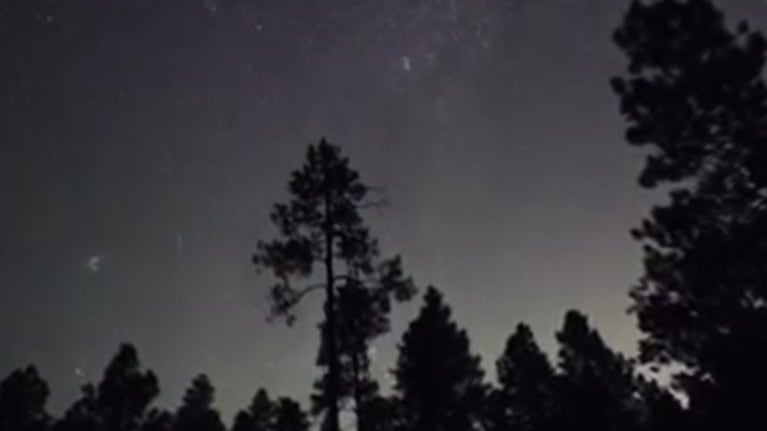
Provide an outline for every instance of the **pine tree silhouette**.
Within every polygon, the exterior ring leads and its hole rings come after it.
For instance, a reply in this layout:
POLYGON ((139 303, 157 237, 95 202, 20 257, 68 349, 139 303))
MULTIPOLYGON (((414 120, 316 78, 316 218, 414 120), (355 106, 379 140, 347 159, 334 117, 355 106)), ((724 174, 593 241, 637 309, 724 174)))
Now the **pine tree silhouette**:
POLYGON ((275 315, 286 317, 289 324, 295 319, 294 308, 307 293, 321 288, 325 292, 324 321, 321 325, 321 346, 317 365, 327 367, 327 374, 318 385, 322 392, 315 398, 317 411, 327 410, 325 427, 331 431, 338 431, 340 400, 360 395, 362 385, 369 385, 366 357, 368 341, 388 329, 388 315, 391 299, 408 300, 416 290, 411 280, 403 276, 399 257, 381 261, 378 244, 362 221, 361 210, 376 203, 368 200, 369 188, 360 179, 359 174, 350 168, 348 159, 342 156, 339 148, 322 139, 318 145, 309 147, 303 168, 293 172, 289 187, 292 198, 288 203, 275 205, 271 218, 279 229, 282 238, 267 242, 260 242, 252 260, 259 269, 269 269, 277 281, 271 290, 272 310, 275 315), (324 271, 324 282, 295 287, 296 279, 304 281, 312 275, 316 264, 321 265, 324 271), (342 308, 347 299, 368 301, 353 310, 342 308), (340 319, 353 317, 357 320, 348 323, 340 319))
POLYGON ((480 367, 480 358, 470 352, 468 336, 464 330, 458 328, 451 318, 451 310, 443 301, 442 294, 430 286, 424 296, 424 304, 418 316, 408 327, 399 346, 399 355, 394 373, 396 380, 395 389, 401 398, 403 418, 406 430, 431 431, 446 431, 471 430, 478 426, 486 388, 482 382, 483 372, 480 367))
POLYGON ((275 408, 265 388, 259 388, 253 398, 248 408, 237 413, 233 422, 232 431, 273 431, 274 425, 275 408))
POLYGON ((16 369, 0 383, 0 431, 45 431, 50 419, 44 408, 49 394, 48 385, 39 375, 35 367, 30 365, 23 369, 16 369))
POLYGON ((305 413, 298 402, 286 397, 282 397, 276 402, 275 424, 274 431, 307 431, 309 427, 309 422, 305 413))
POLYGON ((594 431, 631 430, 639 427, 642 408, 633 368, 623 356, 614 352, 606 346, 598 332, 589 325, 586 316, 576 311, 568 311, 565 316, 563 328, 555 335, 560 345, 559 356, 559 367, 561 372, 558 385, 559 423, 577 429, 588 429, 594 431))
POLYGON ((194 379, 184 395, 182 404, 178 409, 175 414, 173 422, 173 431, 226 431, 226 428, 221 419, 218 411, 213 407, 215 390, 205 374, 201 374, 194 379))
POLYGON ((266 389, 260 388, 256 393, 249 407, 245 410, 238 412, 235 418, 232 431, 307 431, 309 427, 309 422, 306 414, 302 409, 299 403, 287 397, 281 397, 275 401, 271 400, 266 389))
POLYGON ((554 429, 556 414, 556 383, 554 371, 545 353, 540 350, 529 327, 524 324, 519 324, 514 332, 509 338, 502 356, 496 361, 499 388, 493 391, 490 401, 488 417, 490 431, 512 430, 517 431, 542 431, 554 429))
POLYGON ((123 344, 106 368, 101 382, 96 386, 89 384, 83 386, 81 397, 67 411, 62 419, 55 424, 54 428, 59 431, 137 431, 146 426, 151 413, 150 405, 159 392, 157 379, 152 371, 142 371, 136 349, 131 344, 123 344))
POLYGON ((700 417, 695 428, 726 429, 764 429, 760 394, 767 383, 767 294, 764 282, 767 277, 767 175, 767 126, 767 87, 763 78, 767 41, 743 21, 733 30, 728 28, 722 13, 708 0, 633 2, 614 39, 627 56, 630 64, 624 77, 613 79, 613 86, 621 99, 621 110, 629 125, 626 136, 632 145, 651 148, 639 181, 644 187, 669 189, 670 202, 653 208, 648 218, 633 233, 644 246, 644 275, 632 292, 634 308, 644 335, 641 346, 643 360, 657 364, 678 363, 684 366, 675 381, 686 390, 692 410, 700 417))

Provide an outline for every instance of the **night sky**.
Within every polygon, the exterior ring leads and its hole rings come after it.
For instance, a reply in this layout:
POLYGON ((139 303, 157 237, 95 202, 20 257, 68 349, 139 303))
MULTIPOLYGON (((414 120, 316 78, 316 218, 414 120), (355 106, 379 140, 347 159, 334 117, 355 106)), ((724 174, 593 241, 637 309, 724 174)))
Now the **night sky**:
MULTIPOLYGON (((639 189, 635 180, 643 159, 640 152, 625 145, 617 101, 607 80, 622 70, 624 60, 609 38, 628 2, 620 0, 0 0, 0 375, 33 361, 52 387, 51 409, 57 414, 73 400, 81 383, 96 380, 122 340, 136 343, 145 365, 159 374, 162 390, 159 404, 174 407, 192 376, 205 371, 217 387, 217 404, 226 417, 247 404, 258 386, 305 401, 314 376, 320 297, 306 303, 294 328, 265 322, 267 276, 258 276, 249 260, 258 239, 275 235, 267 216, 273 202, 286 199, 288 173, 302 163, 306 146, 323 136, 341 146, 369 184, 384 187, 389 206, 367 216, 387 253, 399 253, 419 285, 441 287, 493 378, 492 364, 517 321, 530 322, 542 345, 551 351, 565 309, 575 307, 585 311, 613 347, 633 354, 637 336, 626 292, 640 274, 640 249, 627 234, 659 196, 639 189)), ((420 299, 394 313, 395 332, 377 343, 375 367, 381 377, 394 364, 396 339, 420 306, 420 299)), ((767 28, 767 5, 758 0, 726 1, 731 17, 748 17, 756 27, 767 28)))

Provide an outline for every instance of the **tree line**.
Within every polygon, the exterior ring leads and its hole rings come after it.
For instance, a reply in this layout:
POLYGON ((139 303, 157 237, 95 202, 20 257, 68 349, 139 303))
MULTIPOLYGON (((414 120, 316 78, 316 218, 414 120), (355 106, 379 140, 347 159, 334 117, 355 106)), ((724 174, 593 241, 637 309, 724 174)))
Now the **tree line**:
MULTIPOLYGON (((372 389, 353 407, 360 420, 359 429, 374 431, 441 430, 555 430, 564 426, 588 429, 624 429, 651 430, 659 423, 670 424, 682 419, 682 407, 668 391, 635 373, 631 361, 609 348, 583 313, 567 311, 561 330, 555 334, 559 344, 558 360, 553 364, 537 344, 530 328, 521 322, 506 341, 503 352, 496 362, 497 385, 487 384, 479 356, 472 352, 468 335, 453 318, 451 309, 438 289, 429 286, 423 295, 420 311, 404 333, 398 345, 399 354, 392 372, 395 386, 389 395, 372 389)), ((135 346, 123 344, 107 366, 99 383, 83 385, 80 397, 58 418, 46 413, 47 384, 33 366, 14 371, 0 383, 0 431, 308 431, 311 414, 296 401, 287 397, 272 398, 263 387, 256 391, 249 405, 236 413, 228 428, 215 406, 215 387, 204 374, 193 379, 176 411, 163 410, 152 403, 159 394, 158 379, 153 372, 142 367, 135 346)))
MULTIPOLYGON (((627 358, 609 348, 584 314, 569 310, 556 337, 559 347, 555 362, 540 350, 530 328, 521 322, 508 338, 502 355, 496 362, 496 382, 490 384, 465 331, 457 325, 441 292, 432 286, 421 293, 423 305, 399 342, 392 392, 384 391, 371 373, 369 351, 376 338, 389 331, 391 308, 420 295, 400 256, 385 256, 363 218, 367 209, 381 205, 377 189, 366 185, 339 147, 324 140, 308 148, 303 165, 292 173, 288 185, 289 199, 274 206, 270 218, 278 230, 275 238, 259 242, 251 261, 272 282, 269 292, 272 316, 291 324, 298 318, 296 306, 309 294, 324 297, 316 363, 324 372, 314 384, 308 411, 289 398, 272 399, 263 388, 257 391, 250 406, 236 415, 231 428, 237 431, 305 430, 313 424, 325 431, 340 431, 340 411, 353 411, 358 431, 543 431, 575 428, 597 431, 764 429, 767 423, 761 412, 767 380, 767 187, 767 86, 763 75, 767 41, 744 20, 732 27, 711 0, 633 1, 613 37, 628 60, 625 73, 610 80, 626 124, 627 143, 647 150, 638 184, 668 194, 631 233, 643 249, 644 276, 629 290, 641 334, 639 358, 627 358), (661 386, 638 371, 639 364, 657 368, 673 366, 671 387, 661 386), (682 406, 672 389, 687 401, 682 406)), ((100 384, 84 386, 82 395, 61 418, 52 418, 44 411, 48 388, 32 366, 12 372, 0 385, 0 431, 65 429, 69 431, 226 430, 213 404, 214 388, 204 375, 194 380, 175 413, 151 407, 158 390, 155 374, 141 370, 135 348, 124 344, 107 368, 100 384)))

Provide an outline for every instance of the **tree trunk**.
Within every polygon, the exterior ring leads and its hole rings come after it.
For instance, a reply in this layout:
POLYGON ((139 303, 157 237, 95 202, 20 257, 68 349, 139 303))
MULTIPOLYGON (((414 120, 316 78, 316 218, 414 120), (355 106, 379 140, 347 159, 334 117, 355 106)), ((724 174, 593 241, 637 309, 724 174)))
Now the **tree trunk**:
MULTIPOLYGON (((331 210, 332 200, 330 195, 331 187, 328 177, 328 170, 325 164, 324 169, 324 201, 325 218, 324 222, 325 246, 326 297, 325 308, 325 316, 327 324, 328 370, 328 380, 327 394, 329 399, 328 420, 329 431, 340 431, 338 397, 338 354, 336 332, 336 317, 333 258, 333 224, 331 218, 331 210)), ((323 159, 323 165, 327 162, 323 159)))
POLYGON ((361 384, 359 358, 359 351, 355 351, 352 356, 353 376, 353 395, 355 403, 355 412, 357 428, 357 431, 365 431, 363 424, 364 418, 362 417, 364 414, 362 404, 360 389, 361 384))

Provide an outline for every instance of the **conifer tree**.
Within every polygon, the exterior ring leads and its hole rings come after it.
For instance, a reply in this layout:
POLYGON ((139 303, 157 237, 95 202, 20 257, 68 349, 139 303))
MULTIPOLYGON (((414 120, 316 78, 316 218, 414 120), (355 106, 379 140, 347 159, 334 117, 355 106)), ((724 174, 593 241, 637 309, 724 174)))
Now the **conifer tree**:
POLYGON ((56 431, 137 431, 145 427, 153 411, 150 406, 159 392, 157 379, 152 371, 142 371, 136 348, 129 344, 122 344, 116 354, 107 366, 102 379, 98 385, 89 384, 83 385, 81 397, 67 410, 64 417, 55 424, 56 431))
POLYGON ((327 409, 326 419, 328 431, 339 431, 339 401, 353 395, 344 382, 355 384, 364 380, 364 362, 359 359, 368 352, 361 347, 380 333, 380 329, 371 330, 369 325, 341 321, 351 314, 341 308, 342 291, 363 291, 362 299, 374 303, 365 303, 363 309, 371 313, 385 313, 361 316, 364 322, 388 322, 389 300, 408 300, 414 292, 413 282, 403 275, 399 258, 381 260, 378 244, 364 223, 360 211, 373 204, 368 198, 370 188, 362 182, 358 173, 350 167, 348 158, 342 156, 339 148, 322 139, 320 143, 309 147, 304 165, 292 174, 289 186, 292 199, 288 202, 275 205, 271 218, 279 230, 280 238, 267 242, 260 242, 252 260, 259 269, 270 270, 276 281, 270 292, 273 314, 286 317, 289 324, 295 319, 294 308, 308 292, 319 289, 325 292, 324 321, 321 325, 321 346, 317 364, 327 368, 327 374, 321 384, 320 410, 327 409), (322 267, 323 280, 317 283, 308 282, 318 265, 322 267), (351 366, 342 368, 342 357, 347 357, 351 366))
POLYGON ((273 431, 274 425, 274 406, 265 388, 259 388, 253 398, 247 409, 239 411, 236 415, 232 427, 232 431, 273 431))
POLYGON ((639 426, 642 405, 639 399, 637 383, 632 364, 621 355, 611 350, 604 342, 598 332, 589 325, 586 316, 576 311, 568 311, 565 316, 563 328, 555 335, 560 345, 559 356, 560 377, 558 383, 559 422, 575 429, 586 429, 598 431, 634 430, 639 426))
POLYGON ((679 363, 676 383, 686 391, 693 411, 702 416, 696 427, 755 429, 764 428, 760 393, 767 384, 767 311, 767 200, 767 86, 764 79, 766 38, 743 22, 730 29, 723 14, 708 0, 667 0, 646 2, 634 1, 614 38, 628 58, 628 71, 612 83, 621 100, 621 111, 628 122, 627 139, 633 145, 650 149, 639 182, 645 187, 669 191, 669 202, 655 206, 634 234, 644 247, 644 275, 632 292, 635 312, 644 335, 641 346, 643 360, 657 364, 679 363))
POLYGON ((309 428, 309 422, 305 413, 298 402, 286 397, 282 397, 277 400, 276 405, 275 422, 274 431, 307 431, 309 428))
POLYGON ((307 431, 309 427, 309 422, 305 413, 298 402, 286 397, 282 397, 276 400, 272 400, 265 389, 260 388, 256 393, 249 407, 245 410, 238 412, 235 418, 232 431, 307 431))
POLYGON ((553 429, 556 417, 556 395, 554 371, 545 353, 539 348, 529 327, 520 323, 507 341, 503 355, 496 361, 499 388, 494 391, 490 400, 489 413, 490 428, 494 431, 544 431, 553 429))
POLYGON ((484 400, 485 390, 479 356, 471 354, 468 335, 452 320, 450 308, 444 303, 442 295, 437 289, 430 287, 424 296, 424 303, 417 318, 410 324, 399 346, 399 355, 394 373, 396 380, 395 388, 401 400, 405 429, 411 431, 462 431, 476 429, 480 420, 480 410, 484 400))
POLYGON ((15 370, 0 383, 0 431, 45 431, 50 419, 44 408, 49 394, 48 385, 39 375, 35 367, 31 365, 23 369, 15 370))
POLYGON ((223 423, 217 410, 213 406, 215 390, 206 375, 200 374, 193 380, 191 385, 186 391, 183 398, 182 404, 176 412, 173 422, 173 431, 227 431, 223 423))

